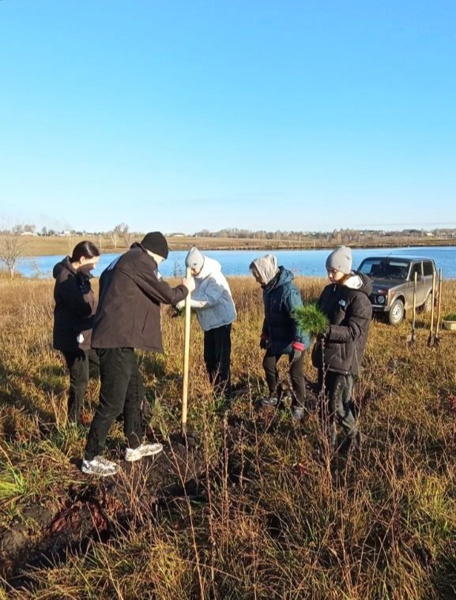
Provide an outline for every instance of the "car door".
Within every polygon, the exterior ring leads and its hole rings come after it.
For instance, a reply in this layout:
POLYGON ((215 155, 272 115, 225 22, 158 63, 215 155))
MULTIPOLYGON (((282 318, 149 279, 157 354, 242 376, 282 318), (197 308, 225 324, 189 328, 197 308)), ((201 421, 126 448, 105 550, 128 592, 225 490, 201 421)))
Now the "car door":
POLYGON ((432 291, 433 277, 435 268, 434 263, 430 260, 423 260, 423 276, 424 298, 424 302, 428 296, 432 291))
POLYGON ((427 294, 427 287, 423 277, 422 261, 416 261, 412 266, 410 276, 411 284, 413 285, 415 274, 416 271, 417 277, 417 283, 416 302, 417 306, 421 306, 424 302, 426 298, 427 294))

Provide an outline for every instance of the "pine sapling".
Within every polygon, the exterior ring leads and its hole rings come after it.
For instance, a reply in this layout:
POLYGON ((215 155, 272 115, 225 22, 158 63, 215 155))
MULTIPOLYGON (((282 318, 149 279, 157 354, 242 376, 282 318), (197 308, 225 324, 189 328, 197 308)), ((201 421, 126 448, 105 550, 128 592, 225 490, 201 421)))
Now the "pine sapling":
POLYGON ((307 331, 314 335, 324 334, 329 324, 328 319, 315 303, 311 303, 295 309, 293 315, 295 320, 303 331, 307 331))

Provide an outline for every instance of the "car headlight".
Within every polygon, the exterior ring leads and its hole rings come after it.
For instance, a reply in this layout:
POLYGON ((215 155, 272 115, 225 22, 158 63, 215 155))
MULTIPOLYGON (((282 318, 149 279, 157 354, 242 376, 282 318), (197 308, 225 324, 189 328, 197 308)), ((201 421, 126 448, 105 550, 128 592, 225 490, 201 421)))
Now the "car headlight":
POLYGON ((377 298, 377 303, 381 305, 385 304, 386 299, 384 295, 378 295, 377 298))

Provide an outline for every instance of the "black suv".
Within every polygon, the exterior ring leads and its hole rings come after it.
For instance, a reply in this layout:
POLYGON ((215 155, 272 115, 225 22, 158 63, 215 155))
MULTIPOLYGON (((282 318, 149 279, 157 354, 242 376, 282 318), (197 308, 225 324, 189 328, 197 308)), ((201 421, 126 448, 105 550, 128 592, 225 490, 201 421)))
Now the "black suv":
POLYGON ((406 310, 413 307, 413 294, 415 271, 417 275, 416 307, 421 307, 426 313, 432 308, 432 286, 433 276, 436 271, 434 260, 425 258, 388 255, 390 256, 377 256, 364 259, 357 270, 367 275, 373 280, 373 291, 370 298, 375 313, 382 313, 387 317, 390 324, 397 325, 401 323, 404 318, 406 310))

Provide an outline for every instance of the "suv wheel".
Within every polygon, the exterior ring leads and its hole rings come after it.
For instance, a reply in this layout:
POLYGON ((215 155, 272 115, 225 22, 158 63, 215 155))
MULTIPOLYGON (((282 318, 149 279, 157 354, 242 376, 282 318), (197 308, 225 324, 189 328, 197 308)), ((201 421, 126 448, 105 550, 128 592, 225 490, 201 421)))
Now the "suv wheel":
POLYGON ((400 299, 396 299, 392 304, 388 314, 388 320, 390 324, 396 326, 400 324, 403 320, 405 312, 404 305, 403 301, 400 299))

